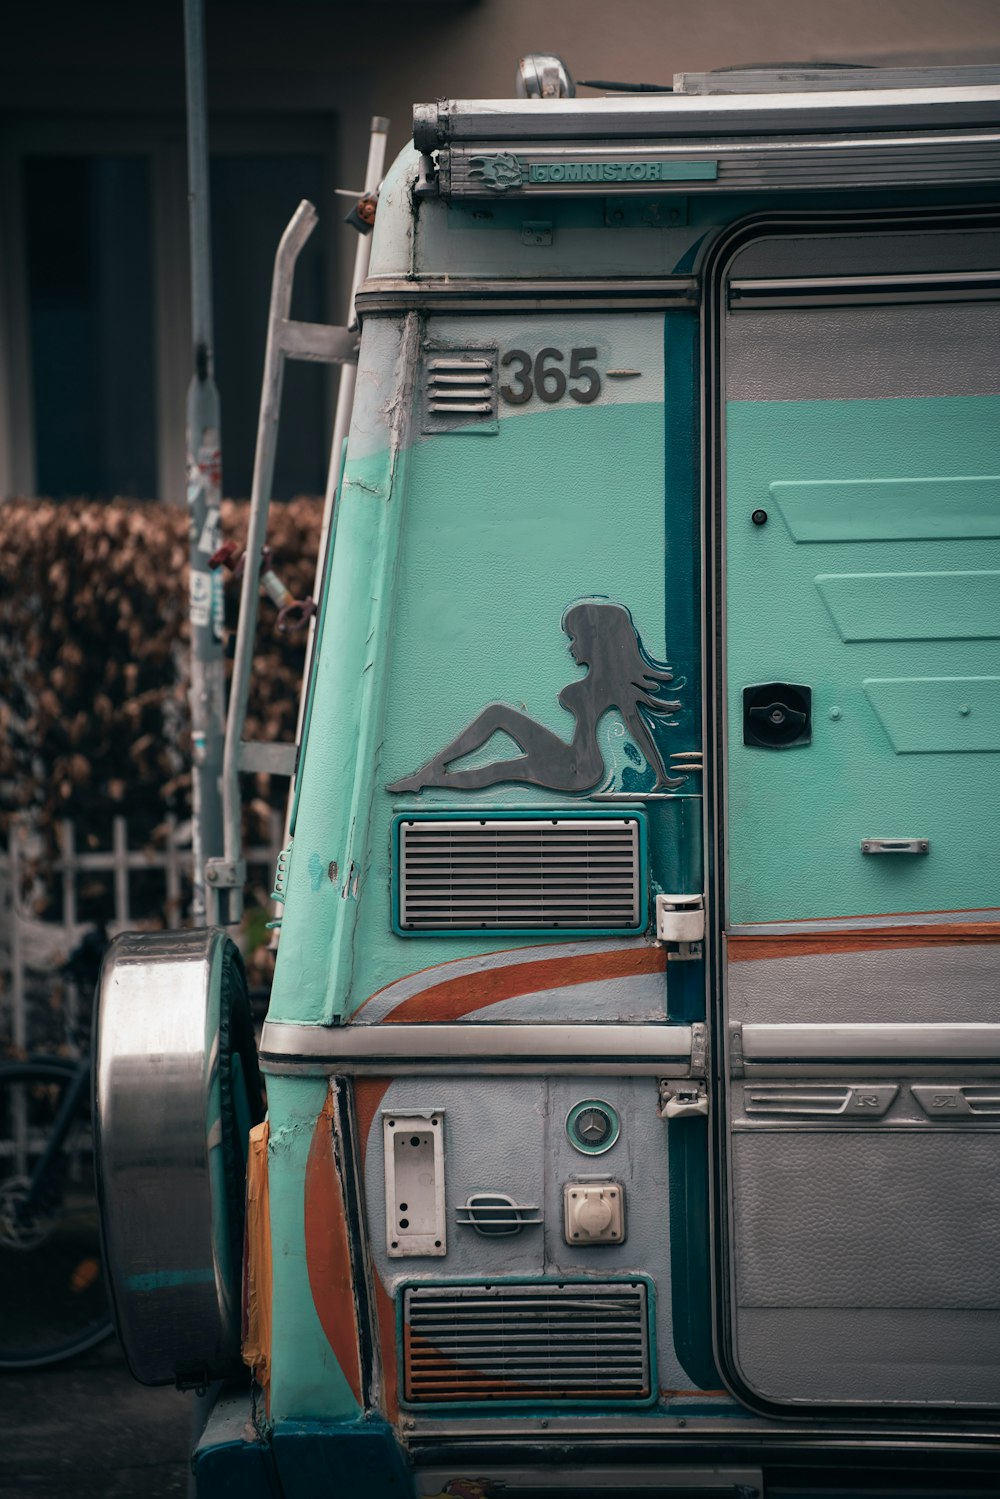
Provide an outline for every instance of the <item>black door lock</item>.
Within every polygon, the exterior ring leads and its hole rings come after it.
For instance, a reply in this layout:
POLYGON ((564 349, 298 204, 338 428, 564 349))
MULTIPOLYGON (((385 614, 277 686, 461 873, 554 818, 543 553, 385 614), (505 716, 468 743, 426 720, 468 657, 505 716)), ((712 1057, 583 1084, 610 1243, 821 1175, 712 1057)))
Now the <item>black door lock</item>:
POLYGON ((743 688, 743 741, 746 746, 780 749, 802 746, 811 743, 811 687, 784 683, 768 683, 743 688))

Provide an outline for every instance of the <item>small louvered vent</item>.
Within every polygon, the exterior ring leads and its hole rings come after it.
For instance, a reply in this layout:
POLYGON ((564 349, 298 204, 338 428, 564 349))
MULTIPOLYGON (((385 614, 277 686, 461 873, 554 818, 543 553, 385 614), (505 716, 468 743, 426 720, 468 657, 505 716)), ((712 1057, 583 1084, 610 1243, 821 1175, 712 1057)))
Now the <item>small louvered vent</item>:
POLYGON ((650 1394, 650 1364, 647 1318, 647 1289, 643 1282, 569 1284, 555 1282, 526 1284, 507 1282, 480 1285, 409 1287, 404 1293, 403 1343, 406 1399, 417 1402, 468 1402, 524 1399, 626 1401, 642 1400, 650 1394))
POLYGON ((482 423, 496 425, 497 404, 496 351, 491 349, 467 350, 441 350, 425 353, 423 369, 424 395, 423 432, 458 430, 467 425, 475 425, 477 430, 483 430, 482 423))
POLYGON ((400 820, 399 926, 402 931, 441 930, 639 930, 642 919, 642 884, 640 860, 640 825, 637 818, 605 818, 400 820))

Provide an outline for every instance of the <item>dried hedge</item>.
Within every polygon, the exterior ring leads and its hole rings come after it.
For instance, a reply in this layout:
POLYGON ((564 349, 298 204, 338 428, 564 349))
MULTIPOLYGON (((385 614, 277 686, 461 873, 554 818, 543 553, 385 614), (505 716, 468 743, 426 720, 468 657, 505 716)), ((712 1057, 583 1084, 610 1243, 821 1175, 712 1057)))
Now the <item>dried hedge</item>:
MULTIPOLYGON (((54 851, 58 820, 70 817, 77 826, 78 846, 105 844, 113 814, 127 813, 135 841, 155 839, 168 812, 182 821, 190 815, 190 759, 187 694, 187 514, 179 507, 150 502, 13 500, 3 503, 4 545, 0 558, 0 826, 6 827, 14 814, 25 814, 54 851)), ((277 635, 274 608, 262 598, 247 737, 275 740, 294 737, 306 635, 277 635)), ((273 508, 268 533, 276 569, 297 598, 312 592, 322 502, 301 498, 273 508)), ((262 822, 269 806, 283 806, 288 783, 261 775, 247 785, 252 819, 262 822)), ((242 544, 246 531, 247 504, 226 501, 222 516, 224 536, 242 544)), ((227 588, 227 626, 235 630, 239 588, 231 581, 227 588)), ((264 838, 263 827, 250 825, 249 837, 264 838)))

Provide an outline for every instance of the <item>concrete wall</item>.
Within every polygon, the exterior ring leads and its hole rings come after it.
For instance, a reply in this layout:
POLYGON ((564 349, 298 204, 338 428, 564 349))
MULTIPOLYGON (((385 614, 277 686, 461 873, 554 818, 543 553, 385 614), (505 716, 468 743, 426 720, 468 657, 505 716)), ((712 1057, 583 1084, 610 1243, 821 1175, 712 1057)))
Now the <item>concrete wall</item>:
MULTIPOLYGON (((393 146, 405 142, 411 103, 433 97, 502 97, 511 91, 516 58, 525 51, 553 50, 562 54, 576 76, 670 83, 673 73, 746 63, 830 60, 897 62, 1000 60, 1000 6, 991 0, 805 0, 616 0, 427 0, 422 4, 370 0, 352 6, 332 0, 268 0, 206 0, 211 103, 222 110, 334 109, 343 117, 369 106, 394 118, 393 146)), ((182 0, 145 0, 138 5, 118 0, 36 0, 32 6, 5 6, 0 81, 0 111, 177 109, 182 101, 182 0)))

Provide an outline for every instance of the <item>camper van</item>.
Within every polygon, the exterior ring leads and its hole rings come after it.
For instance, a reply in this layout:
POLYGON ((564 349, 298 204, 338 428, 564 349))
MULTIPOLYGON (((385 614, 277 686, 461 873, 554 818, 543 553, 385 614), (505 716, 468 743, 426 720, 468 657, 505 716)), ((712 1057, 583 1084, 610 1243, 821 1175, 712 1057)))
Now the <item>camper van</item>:
MULTIPOLYGON (((359 290, 356 395, 330 535, 280 882, 280 936, 267 1020, 255 1041, 234 932, 243 872, 237 849, 208 867, 216 926, 118 939, 105 965, 99 1003, 95 1120, 106 1264, 120 1337, 138 1379, 201 1389, 210 1412, 192 1458, 198 1495, 262 1499, 624 1499, 685 1494, 781 1499, 997 1493, 1000 1466, 1000 69, 759 68, 676 78, 673 90, 577 98, 555 59, 540 59, 527 97, 417 105, 412 139, 380 187, 369 275, 359 290)), ((241 744, 230 713, 229 768, 276 768, 280 754, 241 744)), ((318 337, 284 317, 286 352, 318 337)))

